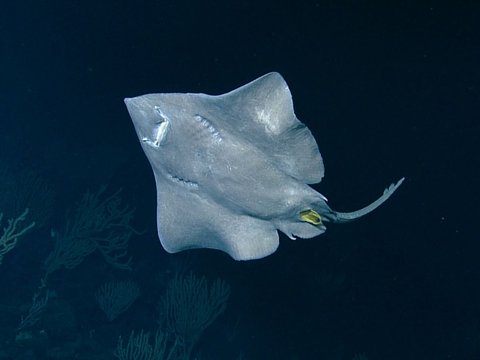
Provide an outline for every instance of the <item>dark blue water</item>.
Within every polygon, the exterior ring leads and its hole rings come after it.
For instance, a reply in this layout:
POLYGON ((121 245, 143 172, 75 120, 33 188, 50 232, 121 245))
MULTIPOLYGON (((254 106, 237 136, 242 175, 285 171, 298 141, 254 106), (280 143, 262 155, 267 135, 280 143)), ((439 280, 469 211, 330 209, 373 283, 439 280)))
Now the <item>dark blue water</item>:
MULTIPOLYGON (((180 332, 165 325, 162 305, 177 274, 184 281, 190 272, 199 281, 204 276, 203 291, 220 278, 231 291, 224 311, 196 335, 189 356, 174 353, 174 359, 384 360, 417 359, 477 359, 480 355, 480 251, 478 231, 480 112, 480 6, 475 2, 436 2, 340 4, 334 1, 67 1, 27 2, 3 1, 0 13, 0 208, 4 215, 0 231, 29 207, 27 218, 16 225, 19 231, 35 220, 36 224, 3 257, 0 266, 0 359, 113 359, 121 335, 124 347, 132 331, 150 332, 150 345, 157 330, 167 335, 166 349, 187 347, 174 342, 180 332), (279 251, 259 261, 236 262, 217 250, 195 250, 172 255, 163 251, 156 234, 156 191, 152 171, 143 153, 122 98, 157 92, 200 92, 220 95, 271 71, 279 71, 290 85, 297 117, 311 129, 325 161, 326 177, 313 187, 327 196, 333 209, 355 210, 377 197, 387 185, 405 175, 405 183, 386 204, 367 217, 347 225, 330 225, 326 233, 314 239, 292 241, 281 234, 279 251), (72 236, 71 228, 79 218, 86 190, 96 194, 105 184, 106 190, 96 198, 101 203, 120 189, 120 201, 90 212, 90 226, 104 214, 134 208, 129 224, 72 236), (109 321, 94 296, 104 284, 133 281, 141 292, 128 309, 109 321), (107 255, 101 248, 102 240, 129 234, 126 248, 107 255), (75 264, 69 251, 77 245, 85 251, 75 264), (68 238, 73 241, 58 251, 58 240, 68 238), (120 269, 131 257, 130 270, 120 269), (48 261, 56 256, 70 261, 48 261), (129 233, 129 225, 141 233, 129 233)), ((191 295, 189 319, 202 310, 197 298, 191 295)), ((188 219, 179 219, 179 226, 189 226, 188 219)))

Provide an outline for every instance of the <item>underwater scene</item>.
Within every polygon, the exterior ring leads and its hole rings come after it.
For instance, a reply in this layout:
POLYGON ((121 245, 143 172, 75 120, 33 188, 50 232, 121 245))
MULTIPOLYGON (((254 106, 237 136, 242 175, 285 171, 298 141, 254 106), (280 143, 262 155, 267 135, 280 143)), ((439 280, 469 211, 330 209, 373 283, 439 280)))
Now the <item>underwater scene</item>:
POLYGON ((480 114, 480 2, 449 2, 221 1, 13 1, 3 1, 0 13, 0 334, 0 360, 369 360, 480 359, 480 248, 478 233, 480 114))

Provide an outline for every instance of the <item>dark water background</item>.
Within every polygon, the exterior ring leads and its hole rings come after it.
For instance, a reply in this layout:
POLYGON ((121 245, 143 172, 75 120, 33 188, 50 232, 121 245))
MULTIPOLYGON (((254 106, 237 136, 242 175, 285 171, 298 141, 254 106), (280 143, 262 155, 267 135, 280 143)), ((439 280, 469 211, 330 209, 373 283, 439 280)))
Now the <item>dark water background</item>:
MULTIPOLYGON (((22 237, 0 266, 0 359, 112 359, 118 336, 128 337, 132 330, 156 330, 156 306, 179 265, 210 280, 221 278, 232 288, 226 311, 205 331, 194 351, 197 359, 255 359, 417 359, 475 359, 480 357, 480 250, 478 233, 480 110, 480 5, 475 1, 360 2, 314 1, 26 1, 2 1, 0 13, 0 156, 3 172, 1 201, 9 202, 28 172, 44 181, 34 193, 40 203, 29 215, 46 221, 22 237), (292 242, 282 235, 279 251, 267 258, 250 262, 236 262, 219 252, 204 249, 170 256, 161 247, 156 234, 154 181, 122 99, 151 92, 201 92, 213 94, 225 93, 270 71, 279 71, 290 85, 297 117, 312 130, 325 162, 326 178, 314 187, 327 196, 335 210, 354 210, 378 196, 385 186, 405 175, 406 181, 394 196, 377 211, 353 224, 332 226, 319 238, 292 242), (127 253, 132 256, 132 272, 112 267, 96 252, 72 270, 61 269, 50 276, 48 287, 56 293, 39 322, 24 331, 32 337, 28 342, 19 340, 17 326, 27 312, 45 271, 44 262, 54 246, 50 230, 61 231, 86 190, 97 191, 103 183, 110 194, 122 187, 122 201, 136 208, 133 225, 145 233, 131 237, 127 253), (129 310, 110 323, 95 302, 94 292, 107 280, 135 280, 142 294, 129 310)), ((14 215, 5 212, 2 226, 14 215)))

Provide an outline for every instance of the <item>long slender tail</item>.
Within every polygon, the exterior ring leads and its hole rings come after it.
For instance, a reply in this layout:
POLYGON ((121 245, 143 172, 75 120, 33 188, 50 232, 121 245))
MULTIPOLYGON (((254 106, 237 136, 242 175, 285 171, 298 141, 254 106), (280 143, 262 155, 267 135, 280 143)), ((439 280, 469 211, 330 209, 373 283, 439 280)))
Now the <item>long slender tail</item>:
POLYGON ((340 212, 332 211, 332 214, 324 215, 326 218, 326 220, 339 223, 352 221, 369 213, 378 207, 388 199, 397 189, 401 185, 405 178, 401 178, 397 183, 392 184, 384 190, 383 194, 376 200, 370 204, 356 211, 350 212, 340 212))

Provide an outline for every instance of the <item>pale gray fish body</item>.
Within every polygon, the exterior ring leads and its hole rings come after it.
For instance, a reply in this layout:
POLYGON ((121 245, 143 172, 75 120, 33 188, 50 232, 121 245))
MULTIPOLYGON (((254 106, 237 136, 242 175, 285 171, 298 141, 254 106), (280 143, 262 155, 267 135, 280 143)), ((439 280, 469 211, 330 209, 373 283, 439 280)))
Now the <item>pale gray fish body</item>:
POLYGON ((157 190, 157 212, 158 234, 163 247, 171 253, 193 248, 211 248, 223 251, 240 261, 265 257, 276 250, 279 244, 278 229, 291 238, 310 238, 321 234, 327 229, 322 221, 343 222, 352 220, 370 212, 389 198, 404 179, 386 189, 381 197, 361 210, 349 213, 335 212, 326 204, 326 198, 307 185, 320 182, 324 174, 323 162, 316 142, 309 129, 295 117, 290 89, 279 73, 269 73, 252 82, 226 94, 215 96, 203 94, 151 94, 124 99, 142 147, 153 169, 157 190))

